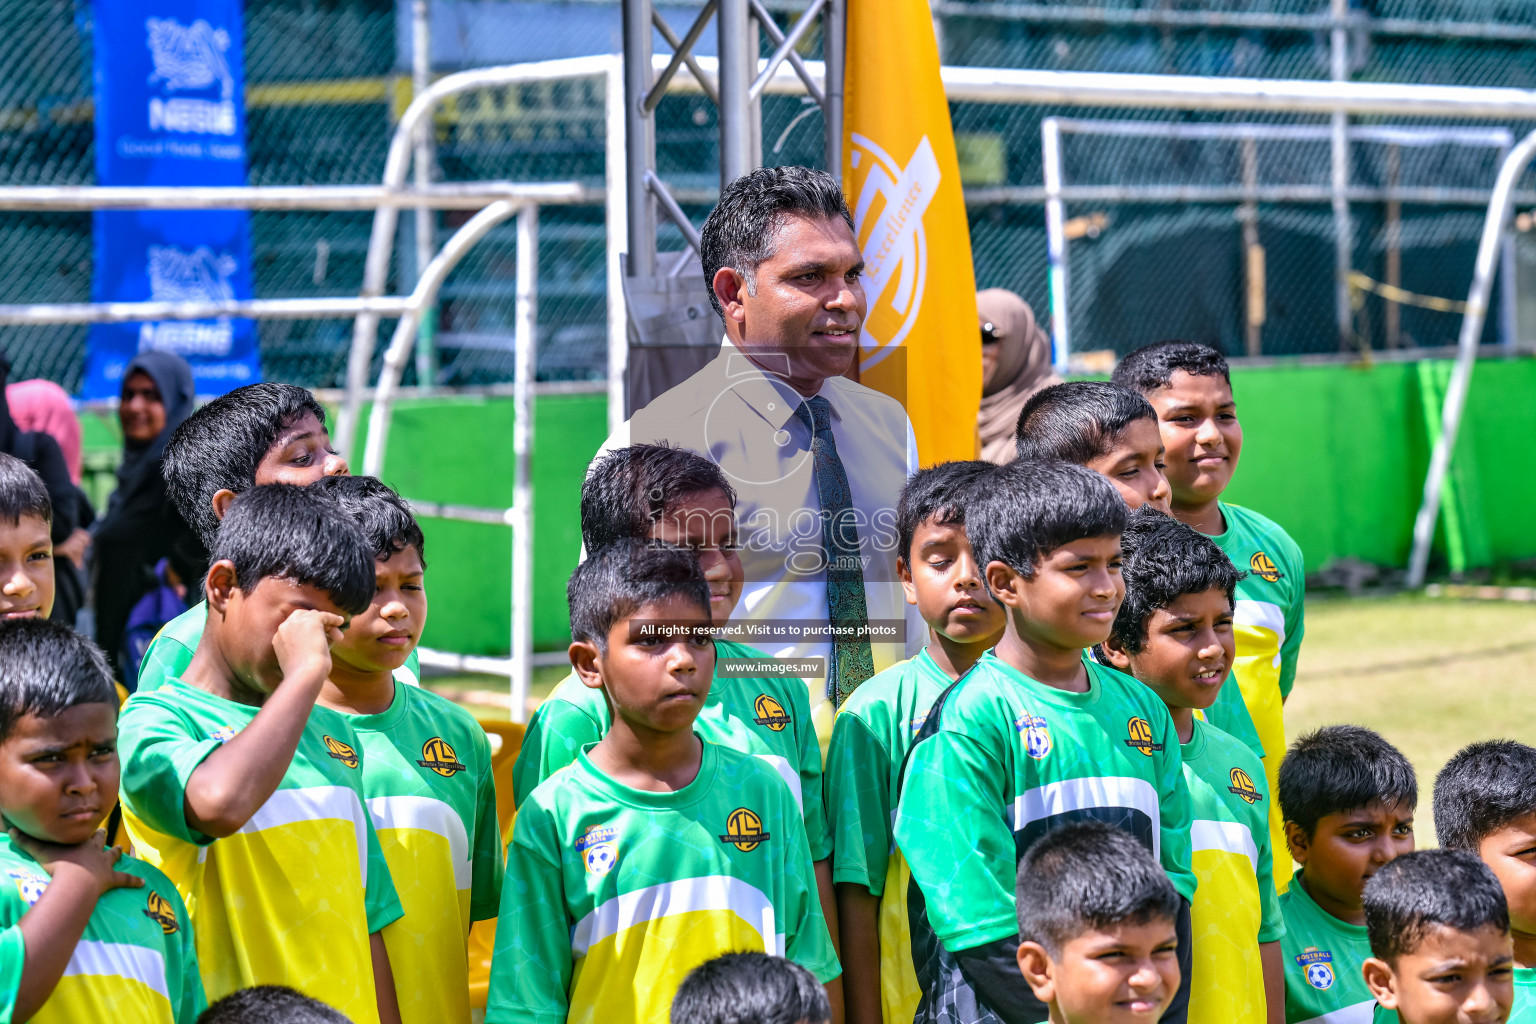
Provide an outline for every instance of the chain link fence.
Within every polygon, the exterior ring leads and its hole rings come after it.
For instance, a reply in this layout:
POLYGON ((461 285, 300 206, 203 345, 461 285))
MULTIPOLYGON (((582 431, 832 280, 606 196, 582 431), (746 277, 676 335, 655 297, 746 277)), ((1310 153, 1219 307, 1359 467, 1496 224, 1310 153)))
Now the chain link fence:
MULTIPOLYGON (((1193 337, 1236 355, 1249 351, 1245 216, 1255 222, 1265 261, 1263 355, 1337 352, 1333 286, 1335 222, 1327 201, 1158 203, 1134 197, 1135 189, 1162 186, 1240 187, 1246 179, 1241 142, 1231 139, 1191 140, 1072 135, 1064 144, 1064 182, 1130 190, 1115 201, 1068 203, 1074 348, 1124 350, 1160 337, 1193 337)), ((246 0, 249 182, 261 185, 379 182, 393 122, 409 99, 407 3, 390 0, 246 0)), ((1327 0, 1116 0, 1079 6, 1010 0, 935 0, 935 17, 945 63, 1046 69, 1321 79, 1329 76, 1331 48, 1327 0)), ((88 184, 94 180, 90 0, 0 0, 0 184, 88 184)), ((1043 118, 1326 125, 1324 118, 955 104, 953 116, 970 209, 978 287, 1011 287, 1045 316, 1048 307, 1039 129, 1043 118)), ((1374 195, 1394 186, 1487 190, 1497 168, 1497 148, 1464 145, 1398 146, 1362 142, 1351 145, 1351 185, 1368 197, 1351 202, 1354 270, 1420 296, 1464 298, 1483 211, 1475 202, 1390 205, 1374 195)), ((1536 87, 1536 30, 1519 0, 1356 0, 1346 31, 1350 76, 1359 80, 1536 87)), ((434 125, 438 179, 605 180, 602 84, 595 80, 524 86, 462 96, 441 108, 434 125)), ((539 377, 552 381, 604 377, 606 285, 602 208, 546 209, 541 217, 539 377)), ((438 323, 439 385, 496 384, 511 379, 515 228, 496 229, 448 279, 438 323)), ((507 59, 495 49, 552 56, 617 50, 617 0, 433 0, 457 33, 453 59, 437 61, 436 72, 507 59), (574 25, 600 26, 573 43, 574 25)), ((354 293, 359 286, 372 216, 352 213, 255 213, 253 219, 256 293, 263 298, 354 293)), ((0 214, 0 272, 8 301, 89 301, 92 253, 89 215, 0 214)), ((657 114, 658 168, 699 224, 717 188, 717 112, 704 96, 666 98, 657 114)), ((259 325, 265 375, 317 387, 341 385, 351 333, 346 321, 272 321, 259 325)), ((1452 344, 1460 316, 1360 292, 1350 343, 1377 348, 1452 344)), ((85 328, 0 328, 16 379, 42 375, 76 390, 84 363, 85 328)), ((768 96, 761 112, 764 162, 820 164, 822 117, 815 105, 794 96, 768 96)), ((1330 144, 1315 140, 1257 143, 1257 184, 1327 186, 1330 144)), ((414 279, 413 216, 404 216, 389 288, 407 290, 414 279)), ((700 0, 667 0, 662 12, 681 34, 700 0)), ((1520 242, 1516 264, 1536 284, 1536 251, 1520 242)), ((786 28, 802 4, 785 0, 767 5, 786 28)), ((468 214, 438 213, 439 241, 468 214)), ((812 31, 801 52, 819 60, 820 33, 812 31)), ((680 249, 681 237, 666 225, 661 246, 680 249)), ((1486 341, 1498 340, 1498 317, 1491 317, 1486 341)), ((1516 138, 1536 125, 1508 124, 1516 138)))

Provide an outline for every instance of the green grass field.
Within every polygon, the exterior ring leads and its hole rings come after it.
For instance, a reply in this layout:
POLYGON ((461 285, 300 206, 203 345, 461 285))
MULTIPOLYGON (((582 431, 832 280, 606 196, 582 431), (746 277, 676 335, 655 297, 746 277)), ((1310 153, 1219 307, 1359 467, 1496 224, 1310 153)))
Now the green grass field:
MULTIPOLYGON (((1378 730, 1405 752, 1419 772, 1421 798, 1417 829, 1421 847, 1433 844, 1431 797, 1433 776, 1452 753, 1473 740, 1500 736, 1536 742, 1536 607, 1527 604, 1454 601, 1402 596, 1389 598, 1317 599, 1308 602, 1307 624, 1296 684, 1285 709, 1288 737, 1323 725, 1355 722, 1378 730)), ((455 697, 482 718, 507 718, 506 679, 490 676, 445 676, 426 679, 433 689, 455 697)), ((563 666, 536 669, 531 703, 537 703, 567 672, 563 666)))

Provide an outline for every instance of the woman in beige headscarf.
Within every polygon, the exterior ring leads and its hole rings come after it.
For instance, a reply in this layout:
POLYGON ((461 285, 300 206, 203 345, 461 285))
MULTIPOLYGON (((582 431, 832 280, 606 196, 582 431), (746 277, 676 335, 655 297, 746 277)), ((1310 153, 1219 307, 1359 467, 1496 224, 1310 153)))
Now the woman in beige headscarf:
POLYGON ((1050 337, 1039 326, 1029 305, 1017 295, 1004 289, 988 289, 978 293, 977 299, 982 335, 983 393, 978 418, 980 458, 1000 465, 1015 459, 1015 427, 1021 409, 1030 396, 1041 389, 1062 381, 1052 372, 1050 337))

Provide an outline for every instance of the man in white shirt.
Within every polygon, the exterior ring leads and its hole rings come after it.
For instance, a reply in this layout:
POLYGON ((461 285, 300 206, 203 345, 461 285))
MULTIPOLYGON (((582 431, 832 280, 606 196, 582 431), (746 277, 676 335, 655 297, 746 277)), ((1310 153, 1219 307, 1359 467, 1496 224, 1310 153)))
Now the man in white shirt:
POLYGON ((860 278, 864 261, 839 183, 828 174, 799 166, 756 169, 727 186, 701 232, 704 273, 727 333, 717 359, 634 414, 602 447, 606 450, 638 442, 668 441, 716 460, 735 488, 746 585, 732 623, 764 624, 770 632, 742 635, 741 640, 777 656, 826 658, 827 679, 808 678, 817 725, 828 730, 833 707, 867 677, 920 649, 925 631, 905 603, 896 573, 895 509, 904 480, 919 466, 915 438, 902 404, 843 376, 855 361, 867 302, 860 278), (859 636, 855 627, 862 620, 872 631, 859 636), (828 626, 838 628, 838 639, 828 642, 828 626))

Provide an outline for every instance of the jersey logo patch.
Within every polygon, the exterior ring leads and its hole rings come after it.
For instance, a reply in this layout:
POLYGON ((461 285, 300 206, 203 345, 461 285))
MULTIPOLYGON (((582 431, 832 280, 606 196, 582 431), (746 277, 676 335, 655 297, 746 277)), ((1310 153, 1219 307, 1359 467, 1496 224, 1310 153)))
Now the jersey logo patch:
POLYGON ((148 894, 146 907, 142 912, 161 927, 163 933, 167 935, 173 934, 179 930, 179 925, 174 910, 168 900, 152 890, 148 894))
POLYGON ((753 719, 757 724, 765 726, 776 732, 781 732, 792 720, 780 702, 768 694, 760 694, 754 703, 754 709, 757 716, 753 719))
POLYGON ((1046 720, 1041 717, 1027 713, 1014 721, 1015 729, 1023 735, 1026 753, 1033 759, 1044 759, 1052 750, 1052 740, 1046 720))
POLYGON ((1228 790, 1251 806, 1264 798, 1257 790, 1250 776, 1241 768, 1235 767, 1230 770, 1228 790))
POLYGON ((1284 575, 1269 556, 1264 551, 1258 551, 1250 558, 1249 567, 1253 573, 1268 582, 1278 582, 1284 575))
POLYGON ((606 875, 616 866, 618 858, 617 843, 617 830, 604 825, 594 825, 588 827, 585 833, 575 841, 575 849, 582 855, 584 867, 587 872, 600 877, 606 875))
POLYGON ((456 753, 452 747, 440 737, 434 737, 425 743, 422 749, 422 759, 416 761, 418 765, 429 769, 442 777, 451 777, 458 772, 467 770, 467 766, 457 760, 456 753))
POLYGON ((1308 947, 1293 959, 1303 968, 1307 982, 1313 987, 1321 991, 1326 991, 1334 985, 1335 977, 1331 962, 1331 951, 1320 951, 1315 947, 1308 947))
POLYGON ((50 878, 46 875, 40 875, 23 868, 9 869, 7 873, 17 887, 20 898, 30 907, 36 904, 46 890, 50 878))
POLYGON ((1139 717, 1133 717, 1128 722, 1128 737, 1124 742, 1129 746, 1138 750, 1145 755, 1150 757, 1154 753, 1164 750, 1163 744, 1154 742, 1151 725, 1144 719, 1139 717))
POLYGON ((216 729, 210 734, 210 738, 221 744, 227 742, 235 736, 239 730, 234 726, 225 724, 216 729))
POLYGON ((727 820, 727 833, 719 836, 721 842, 733 845, 741 852, 749 852, 771 838, 770 833, 763 830, 761 819, 757 813, 745 807, 740 807, 731 812, 727 820))
POLYGON ((325 734, 323 740, 329 756, 340 761, 348 768, 357 769, 359 761, 357 754, 354 748, 325 734))

